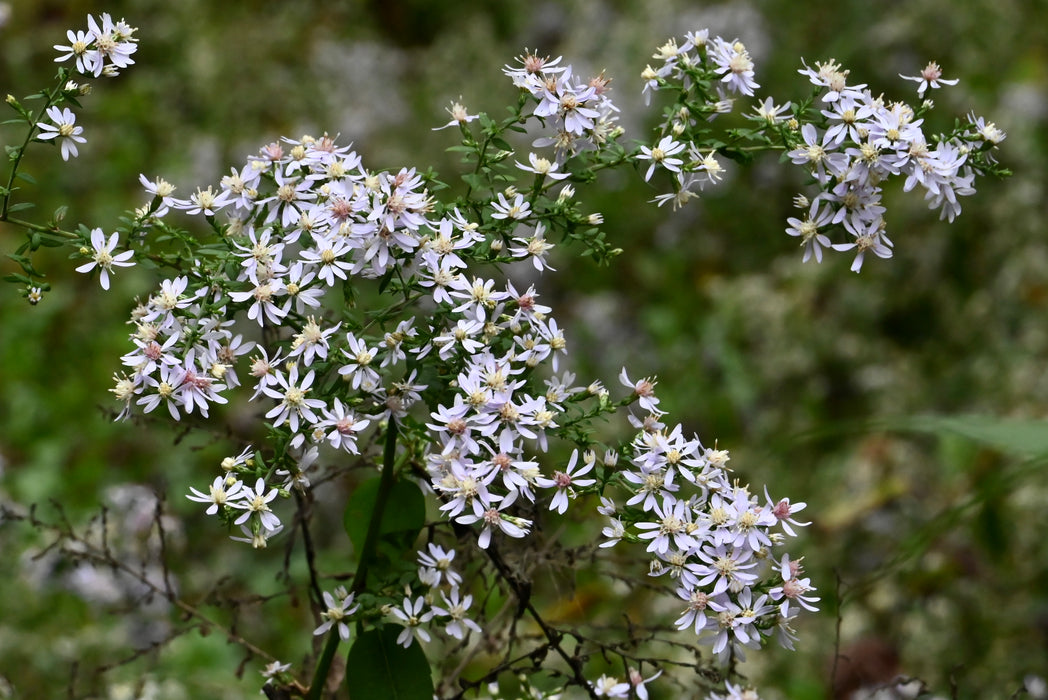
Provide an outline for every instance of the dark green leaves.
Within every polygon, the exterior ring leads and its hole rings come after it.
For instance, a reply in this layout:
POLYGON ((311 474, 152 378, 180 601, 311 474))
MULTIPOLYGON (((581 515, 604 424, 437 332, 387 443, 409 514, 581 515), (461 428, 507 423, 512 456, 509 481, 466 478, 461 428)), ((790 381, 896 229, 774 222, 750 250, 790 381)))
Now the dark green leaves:
MULTIPOLYGON (((383 539, 395 541, 409 541, 406 546, 411 546, 417 534, 425 523, 425 500, 423 494, 413 482, 399 479, 393 486, 389 499, 384 510, 379 534, 383 539)), ((375 477, 359 485, 350 498, 344 513, 344 527, 358 553, 363 550, 368 527, 378 494, 381 477, 375 477)))
POLYGON ((368 630, 358 637, 349 651, 345 675, 347 688, 351 700, 432 700, 434 689, 429 664, 419 644, 413 641, 411 646, 406 649, 398 644, 396 640, 403 627, 387 625, 379 629, 368 630))

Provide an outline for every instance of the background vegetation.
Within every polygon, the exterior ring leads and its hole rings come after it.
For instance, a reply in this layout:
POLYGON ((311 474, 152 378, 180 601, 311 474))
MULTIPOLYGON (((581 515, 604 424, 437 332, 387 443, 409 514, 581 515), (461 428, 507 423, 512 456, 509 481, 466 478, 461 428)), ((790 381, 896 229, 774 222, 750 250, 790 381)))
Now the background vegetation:
MULTIPOLYGON (((68 203, 71 219, 111 229, 119 213, 144 202, 137 175, 162 176, 186 190, 217 181, 230 167, 280 135, 342 133, 373 168, 432 167, 450 177, 457 171, 452 132, 435 132, 451 99, 498 114, 515 93, 499 70, 526 46, 564 57, 583 73, 607 69, 629 138, 649 140, 638 74, 663 40, 700 27, 744 41, 754 57, 763 94, 794 100, 806 94, 799 62, 835 58, 888 98, 911 98, 913 85, 897 79, 936 59, 961 85, 934 93, 940 117, 973 108, 1009 133, 1000 159, 1017 174, 1006 182, 984 182, 953 226, 937 221, 918 199, 891 192, 888 203, 895 259, 869 262, 857 277, 845 257, 807 266, 783 229, 803 177, 771 158, 731 172, 728 182, 678 214, 640 204, 657 194, 638 176, 617 173, 582 195, 625 255, 606 269, 564 252, 540 288, 568 333, 579 378, 612 381, 622 365, 658 375, 663 406, 706 441, 732 450, 732 465, 748 480, 807 504, 806 564, 823 597, 823 613, 804 623, 798 652, 756 654, 747 671, 768 698, 828 697, 835 649, 857 662, 839 667, 838 691, 852 671, 878 683, 899 674, 920 678, 943 696, 1009 697, 1029 673, 1048 677, 1048 433, 1043 422, 1048 409, 1048 236, 1045 231, 1048 93, 1048 6, 1041 1, 767 2, 602 1, 434 3, 423 0, 269 2, 16 0, 0 33, 0 91, 24 96, 51 80, 55 45, 90 12, 108 11, 140 28, 135 67, 117 80, 97 80, 79 119, 89 139, 77 160, 66 164, 48 147, 36 147, 27 168, 42 184, 32 195, 45 212, 68 203)), ((105 507, 112 545, 154 562, 153 492, 163 497, 170 571, 184 597, 280 659, 300 663, 312 622, 279 547, 260 553, 224 540, 181 494, 210 478, 214 463, 251 436, 243 415, 226 413, 226 434, 180 433, 161 423, 113 424, 108 392, 126 342, 126 313, 152 283, 142 272, 119 270, 114 290, 105 295, 60 252, 42 261, 56 288, 32 309, 11 285, 0 289, 0 559, 0 697, 257 697, 259 661, 237 668, 245 654, 219 635, 186 634, 162 643, 180 627, 179 613, 48 546, 51 534, 20 519, 34 503, 41 519, 83 527, 105 507)), ((566 611, 614 609, 619 592, 598 579, 580 579, 566 611)), ((0 252, 12 252, 18 232, 0 225, 0 252)), ((334 512, 326 541, 344 538, 334 512)), ((4 144, 21 136, 2 126, 4 144)))

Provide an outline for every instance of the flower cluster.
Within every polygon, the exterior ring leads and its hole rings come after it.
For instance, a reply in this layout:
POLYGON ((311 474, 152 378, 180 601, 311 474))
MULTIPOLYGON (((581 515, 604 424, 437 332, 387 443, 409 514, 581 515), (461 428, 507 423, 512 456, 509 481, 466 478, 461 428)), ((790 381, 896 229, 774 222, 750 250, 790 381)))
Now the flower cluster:
POLYGON ((608 539, 602 546, 611 547, 623 540, 644 543, 651 557, 650 576, 667 576, 674 582, 675 594, 686 605, 675 625, 681 630, 692 629, 720 658, 743 658, 743 648, 759 648, 765 639, 777 631, 780 644, 792 649, 795 638, 790 624, 801 608, 814 612, 811 580, 802 577, 801 563, 783 552, 779 568, 772 565, 774 551, 801 525, 793 516, 806 507, 804 503, 791 504, 789 500, 759 499, 729 477, 727 451, 704 448, 697 437, 686 438, 680 425, 666 428, 652 380, 630 381, 623 371, 621 383, 633 389, 636 400, 646 414, 632 419, 641 430, 630 445, 630 466, 618 472, 614 482, 630 494, 623 507, 607 496, 598 510, 610 520, 603 532, 608 539))
MULTIPOLYGON (((975 157, 991 158, 983 146, 993 147, 1004 138, 998 131, 991 140, 980 130, 981 122, 973 117, 958 133, 928 137, 921 128, 924 120, 915 109, 902 102, 887 103, 882 97, 875 97, 865 84, 848 85, 849 72, 833 61, 805 67, 799 72, 821 89, 820 99, 824 124, 806 123, 800 128, 801 142, 787 154, 793 163, 806 167, 821 189, 818 196, 801 202, 808 211, 804 219, 790 219, 786 233, 801 239, 805 258, 821 261, 823 249, 832 245, 821 230, 840 223, 850 236, 849 242, 832 244, 834 251, 855 250, 852 270, 860 271, 867 251, 881 258, 891 257, 893 244, 887 235, 882 202, 882 183, 892 177, 902 177, 904 192, 920 186, 931 209, 940 209, 940 217, 952 221, 962 211, 958 198, 973 194, 975 176, 982 169, 975 157)), ((952 84, 957 81, 936 80, 941 74, 935 64, 930 64, 917 91, 920 97, 929 85, 952 84)))
POLYGON ((584 82, 574 78, 571 65, 560 65, 561 57, 551 59, 526 50, 519 58, 516 66, 506 65, 503 71, 517 87, 533 96, 537 101, 533 109, 534 116, 542 118, 552 134, 538 138, 532 144, 536 147, 554 147, 559 162, 580 150, 599 149, 610 139, 616 138, 622 131, 615 125, 617 109, 607 94, 609 80, 602 74, 584 82))
POLYGON ((55 44, 54 48, 61 54, 54 62, 64 62, 74 58, 76 70, 83 75, 115 77, 123 69, 134 63, 131 57, 137 50, 136 28, 130 26, 124 20, 114 21, 109 13, 102 13, 100 22, 91 15, 87 17, 88 30, 67 31, 68 46, 55 44))
MULTIPOLYGON (((402 628, 397 643, 429 642, 434 627, 456 641, 481 631, 484 604, 473 610, 473 586, 453 567, 456 551, 437 543, 454 531, 461 547, 465 529, 498 568, 497 542, 526 541, 544 517, 562 517, 579 502, 606 517, 600 549, 643 545, 647 575, 669 581, 678 631, 690 631, 722 661, 737 659, 773 638, 793 649, 793 620, 820 601, 799 560, 783 550, 806 504, 757 496, 731 476, 728 454, 667 423, 652 377, 634 380, 623 368, 619 401, 599 382, 576 386, 565 334, 533 284, 518 282, 515 266, 531 277, 550 270, 556 244, 581 241, 601 261, 616 255, 598 230, 601 214, 582 215, 574 202, 574 184, 589 182, 595 169, 633 163, 648 183, 669 174, 673 190, 652 200, 679 207, 725 176, 720 157, 746 160, 750 149, 783 151, 819 184, 819 195, 802 199, 805 219, 790 219, 787 234, 801 238, 805 259, 821 260, 824 249, 855 250, 855 271, 868 251, 889 258, 881 184, 891 176, 902 177, 905 191, 921 186, 930 205, 952 222, 978 174, 989 173, 1002 132, 976 116, 950 134, 925 137, 921 110, 876 98, 833 61, 800 71, 820 88, 816 107, 762 100, 747 117, 755 128, 733 129, 729 142, 718 136, 711 123, 760 89, 748 49, 702 30, 662 45, 643 74, 646 100, 656 91, 677 91, 652 144, 626 152, 605 75, 579 81, 571 66, 527 50, 504 72, 521 92, 518 106, 503 123, 453 102, 446 127, 459 126, 466 160, 476 163, 463 195, 443 201, 433 194, 448 188, 430 172, 369 170, 352 148, 326 135, 273 141, 215 183, 181 198, 167 181, 139 176, 149 199, 119 232, 47 230, 76 242, 87 261, 76 271, 97 272, 106 290, 114 269, 142 261, 175 271, 131 312, 131 345, 112 391, 120 406, 118 419, 156 411, 176 421, 206 419, 243 385, 272 444, 225 458, 209 487, 186 495, 258 549, 285 528, 274 504, 293 490, 305 491, 322 454, 373 466, 376 435, 386 434, 382 484, 418 480, 446 521, 429 524, 426 548, 416 553, 417 575, 365 578, 377 533, 368 530, 353 591, 324 592, 317 634, 347 640, 353 614, 369 622, 381 614, 402 628), (591 422, 628 406, 635 435, 598 456, 591 422), (519 156, 507 138, 530 127, 541 132, 519 156), (195 238, 171 222, 189 216, 210 238, 195 238), (852 239, 835 245, 823 231, 842 227, 852 239), (115 252, 122 232, 129 249, 115 252)), ((57 48, 82 74, 111 76, 133 63, 136 30, 106 14, 57 48)), ((39 140, 60 144, 63 159, 75 157, 84 138, 71 109, 59 109, 80 88, 71 82, 48 96, 43 123, 12 102, 39 140)), ((591 681, 576 673, 572 681, 595 696, 648 698, 646 685, 664 672, 645 676, 626 663, 626 681, 606 673, 591 681)), ((918 76, 918 95, 951 83, 933 62, 918 76)), ((268 681, 285 677, 288 666, 275 661, 264 673, 268 681)), ((757 697, 729 681, 726 698, 757 697)), ((540 625, 553 648, 561 636, 540 625)))
POLYGON ((473 603, 473 596, 461 592, 462 576, 451 566, 456 554, 454 550, 447 550, 431 542, 426 549, 417 551, 418 578, 427 591, 413 599, 409 595, 404 598, 400 607, 388 606, 384 609, 394 622, 404 626, 396 641, 404 647, 409 647, 414 639, 427 642, 431 639, 427 627, 434 625, 442 626, 444 634, 457 640, 464 640, 471 631, 479 634, 482 628, 468 615, 473 603))
MULTIPOLYGON (((755 127, 718 134, 709 123, 719 115, 732 111, 738 95, 753 96, 759 86, 754 80, 753 63, 741 41, 729 42, 703 31, 686 35, 683 44, 671 39, 653 56, 663 61, 658 68, 647 67, 643 74, 645 98, 658 90, 676 91, 678 101, 666 110, 657 143, 642 147, 635 160, 647 162, 646 181, 660 168, 673 175, 673 190, 654 199, 660 206, 670 201, 675 208, 695 198, 706 185, 720 180, 723 168, 715 156, 717 150, 745 161, 753 148, 783 148, 792 162, 805 168, 821 189, 815 197, 797 198, 805 217, 788 219, 787 235, 800 238, 804 260, 822 261, 824 249, 856 252, 851 270, 860 271, 867 252, 882 258, 891 258, 893 243, 887 234, 882 201, 883 183, 891 177, 902 178, 904 192, 920 186, 931 209, 938 209, 942 218, 952 221, 962 210, 957 198, 973 194, 976 175, 995 171, 992 149, 1004 139, 1004 133, 974 115, 949 134, 928 135, 922 130, 923 116, 934 105, 925 101, 918 109, 874 95, 865 84, 849 84, 849 73, 833 60, 800 70, 819 90, 816 104, 775 104, 769 96, 745 116, 755 127), (844 243, 833 243, 826 232, 832 228, 843 228, 848 237, 844 243), (742 147, 743 140, 748 140, 755 146, 742 147)), ((942 70, 933 61, 918 76, 902 77, 919 82, 918 93, 958 82, 942 78, 942 70)))

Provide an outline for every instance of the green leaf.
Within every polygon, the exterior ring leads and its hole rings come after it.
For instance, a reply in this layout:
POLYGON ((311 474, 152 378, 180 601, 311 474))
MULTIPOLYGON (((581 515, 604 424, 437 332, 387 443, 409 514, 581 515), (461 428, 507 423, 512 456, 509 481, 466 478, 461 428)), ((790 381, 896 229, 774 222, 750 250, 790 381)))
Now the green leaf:
POLYGON ((35 178, 26 172, 18 171, 15 176, 19 179, 34 185, 38 183, 35 178))
POLYGON ((402 628, 395 625, 387 625, 379 629, 368 630, 358 637, 348 653, 345 676, 347 689, 351 700, 370 700, 380 698, 387 700, 431 700, 435 693, 429 663, 419 644, 415 641, 406 649, 395 642, 402 628))
MULTIPOLYGON (((379 535, 383 536, 399 533, 412 533, 412 538, 425 525, 425 498, 419 489, 413 482, 401 479, 394 483, 384 510, 379 535)), ((344 527, 358 553, 363 550, 368 528, 377 498, 381 477, 375 477, 360 484, 351 496, 344 512, 344 527)))
POLYGON ((1022 457, 1048 456, 1048 433, 1043 420, 1003 419, 991 416, 970 415, 957 417, 923 416, 913 416, 892 424, 891 428, 911 432, 931 433, 940 436, 947 434, 958 435, 1006 454, 1022 457))
POLYGON ((13 205, 9 207, 8 212, 13 213, 19 211, 26 210, 34 207, 35 205, 30 202, 22 202, 13 205))

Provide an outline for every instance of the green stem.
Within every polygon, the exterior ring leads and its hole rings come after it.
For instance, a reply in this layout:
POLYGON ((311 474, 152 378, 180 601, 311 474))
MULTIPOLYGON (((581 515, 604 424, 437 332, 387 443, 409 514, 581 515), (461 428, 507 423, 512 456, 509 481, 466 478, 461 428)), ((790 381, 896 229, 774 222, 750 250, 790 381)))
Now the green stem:
POLYGON ((395 482, 394 473, 396 446, 398 431, 395 419, 391 416, 389 420, 384 451, 383 468, 375 505, 371 515, 363 549, 354 578, 351 592, 355 594, 361 593, 365 588, 368 571, 371 561, 374 557, 380 534, 382 520, 385 508, 395 482))
POLYGON ((8 217, 0 219, 6 221, 11 224, 19 226, 26 229, 48 234, 60 236, 70 239, 78 240, 82 239, 80 235, 63 229, 46 226, 15 218, 8 217))
POLYGON ((2 206, 0 210, 0 221, 8 221, 8 212, 11 198, 13 194, 12 190, 20 162, 27 148, 38 128, 37 125, 42 118, 48 108, 56 103, 56 98, 62 94, 62 88, 66 79, 60 71, 59 77, 60 81, 54 91, 46 93, 47 97, 44 104, 32 119, 28 132, 14 159, 8 180, 2 206))
MULTIPOLYGON (((388 425, 383 460, 383 468, 378 492, 370 520, 364 545, 353 581, 351 594, 360 594, 365 588, 368 569, 377 547, 384 511, 395 481, 394 477, 396 445, 398 431, 396 421, 391 415, 388 425)), ((331 665, 340 641, 337 626, 333 626, 326 641, 305 700, 320 700, 331 665)))

